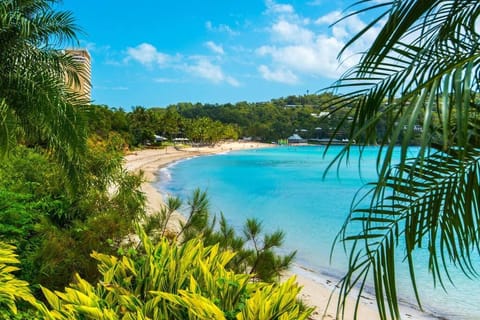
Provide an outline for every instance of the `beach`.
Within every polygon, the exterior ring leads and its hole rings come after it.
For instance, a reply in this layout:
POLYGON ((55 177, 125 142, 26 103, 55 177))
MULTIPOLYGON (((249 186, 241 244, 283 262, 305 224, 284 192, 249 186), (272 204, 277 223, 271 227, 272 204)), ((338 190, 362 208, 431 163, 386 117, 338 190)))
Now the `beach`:
MULTIPOLYGON (((150 149, 133 152, 125 156, 125 168, 130 171, 137 171, 142 170, 146 181, 142 186, 142 191, 145 193, 147 201, 146 213, 150 213, 159 211, 163 204, 163 200, 162 196, 155 188, 152 184, 157 178, 157 173, 159 169, 173 162, 198 156, 215 154, 237 150, 265 148, 275 146, 275 145, 252 142, 230 142, 217 145, 213 147, 191 147, 179 149, 180 148, 169 147, 162 149, 150 149)), ((330 305, 326 313, 325 310, 335 285, 338 280, 331 279, 299 265, 294 265, 289 272, 284 275, 285 279, 292 276, 296 276, 298 282, 303 288, 300 294, 300 298, 307 304, 316 308, 311 319, 336 319, 336 295, 332 297, 330 305)), ((358 319, 378 319, 375 301, 373 296, 362 295, 363 297, 359 306, 358 315, 358 319)), ((432 319, 432 317, 424 314, 412 308, 405 306, 402 309, 402 318, 407 319, 432 319)), ((346 316, 345 319, 349 319, 353 318, 353 312, 355 305, 355 301, 352 297, 347 304, 346 316)), ((181 215, 177 215, 175 219, 182 219, 181 215)))

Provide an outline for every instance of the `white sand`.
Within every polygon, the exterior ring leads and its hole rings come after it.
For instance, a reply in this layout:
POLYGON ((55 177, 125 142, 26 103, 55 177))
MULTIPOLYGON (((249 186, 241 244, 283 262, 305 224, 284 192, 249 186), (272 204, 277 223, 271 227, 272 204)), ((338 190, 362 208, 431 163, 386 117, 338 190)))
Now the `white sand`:
MULTIPOLYGON (((158 169, 179 160, 196 156, 226 152, 236 150, 271 147, 275 145, 252 142, 228 142, 219 144, 214 147, 186 148, 179 150, 172 147, 168 147, 164 149, 150 149, 133 152, 125 157, 125 168, 130 171, 143 171, 146 181, 142 186, 142 190, 145 194, 147 198, 147 213, 158 212, 164 204, 161 194, 155 189, 151 183, 155 180, 158 169)), ((284 276, 289 277, 293 275, 297 276, 297 282, 303 287, 300 296, 307 304, 316 308, 311 318, 312 320, 327 319, 336 319, 336 296, 335 294, 326 313, 325 310, 336 281, 329 279, 299 266, 296 266, 284 276)), ((378 318, 375 302, 373 297, 364 296, 359 306, 359 314, 358 319, 365 320, 373 320, 378 318)), ((402 319, 415 319, 420 320, 433 318, 418 311, 404 306, 402 309, 402 319)), ((345 319, 352 319, 355 302, 352 297, 347 305, 346 315, 345 319)), ((179 214, 175 219, 183 219, 179 214)))

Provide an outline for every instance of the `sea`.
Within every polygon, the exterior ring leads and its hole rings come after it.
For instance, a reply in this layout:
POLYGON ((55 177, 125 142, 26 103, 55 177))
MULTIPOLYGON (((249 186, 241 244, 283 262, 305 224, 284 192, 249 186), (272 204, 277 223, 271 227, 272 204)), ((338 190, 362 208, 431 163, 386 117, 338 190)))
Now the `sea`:
MULTIPOLYGON (((210 212, 215 215, 223 214, 231 225, 240 233, 247 218, 258 218, 267 233, 282 229, 286 234, 283 249, 285 253, 297 250, 295 264, 314 272, 321 277, 339 280, 346 271, 348 258, 341 244, 332 249, 332 245, 350 211, 352 203, 365 190, 367 183, 377 179, 377 161, 378 147, 366 147, 361 154, 355 147, 351 150, 348 160, 343 160, 324 173, 342 147, 333 145, 325 154, 325 146, 284 146, 261 149, 251 149, 182 160, 159 170, 156 187, 160 192, 187 200, 197 188, 207 192, 210 203, 210 212)), ((445 290, 433 284, 432 277, 427 270, 427 252, 420 251, 415 255, 417 280, 424 310, 438 318, 456 320, 480 319, 480 279, 469 279, 454 267, 449 270, 455 286, 446 281, 445 290)), ((397 250, 399 266, 397 272, 399 293, 403 303, 415 305, 414 295, 410 284, 407 265, 403 262, 402 250, 397 250)), ((412 147, 412 155, 419 151, 412 147)), ((393 157, 399 157, 399 149, 393 157)), ((475 265, 480 266, 480 258, 475 265)))

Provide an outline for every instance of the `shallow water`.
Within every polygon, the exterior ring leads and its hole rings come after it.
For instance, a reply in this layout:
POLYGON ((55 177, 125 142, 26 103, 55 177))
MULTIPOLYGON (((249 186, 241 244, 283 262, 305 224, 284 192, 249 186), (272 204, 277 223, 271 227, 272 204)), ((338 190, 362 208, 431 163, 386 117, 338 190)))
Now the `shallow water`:
MULTIPOLYGON (((286 232, 285 249, 290 250, 297 250, 297 263, 321 273, 336 277, 340 277, 346 268, 346 257, 340 247, 335 251, 331 265, 329 259, 331 246, 349 211, 352 200, 359 188, 369 181, 374 181, 376 177, 376 157, 378 148, 372 147, 365 150, 359 165, 358 152, 353 151, 348 165, 343 163, 339 171, 334 168, 322 179, 325 169, 339 150, 339 147, 333 147, 324 158, 323 147, 311 146, 307 147, 285 147, 240 151, 226 154, 201 157, 179 162, 161 170, 157 186, 162 192, 179 196, 185 199, 189 197, 196 187, 208 192, 212 214, 223 212, 229 223, 239 229, 247 218, 255 217, 262 221, 267 232, 282 229, 286 232)), ((434 289, 431 284, 431 279, 426 270, 426 262, 416 264, 424 306, 429 310, 450 319, 480 319, 480 297, 479 280, 470 280, 459 274, 452 273, 458 288, 447 285, 448 295, 441 289, 434 289)), ((408 302, 413 301, 406 268, 399 271, 398 286, 402 297, 408 302)), ((421 251, 416 257, 420 259, 427 254, 421 251)))

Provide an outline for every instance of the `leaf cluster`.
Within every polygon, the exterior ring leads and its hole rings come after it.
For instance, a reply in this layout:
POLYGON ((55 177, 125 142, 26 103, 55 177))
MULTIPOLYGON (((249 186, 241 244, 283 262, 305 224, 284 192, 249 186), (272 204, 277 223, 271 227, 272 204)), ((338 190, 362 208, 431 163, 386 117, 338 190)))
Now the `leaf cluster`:
POLYGON ((242 232, 239 236, 234 228, 227 223, 222 213, 219 220, 210 216, 208 199, 206 193, 196 189, 188 201, 186 220, 179 222, 179 229, 175 233, 175 227, 172 223, 174 212, 182 208, 182 201, 178 198, 169 198, 167 205, 159 212, 145 218, 145 229, 147 233, 160 239, 168 236, 172 241, 182 243, 200 237, 206 245, 218 245, 222 251, 232 251, 236 253, 226 266, 238 273, 248 273, 263 281, 270 282, 275 281, 291 264, 297 252, 292 252, 283 256, 276 252, 282 247, 285 234, 281 231, 276 231, 270 234, 264 234, 262 224, 256 219, 247 219, 242 232))
POLYGON ((33 0, 24 1, 9 0, 0 2, 0 84, 0 153, 4 156, 19 142, 32 145, 39 144, 47 147, 53 156, 69 176, 74 188, 79 182, 79 174, 77 170, 86 147, 86 131, 82 106, 88 102, 70 89, 66 80, 77 82, 83 76, 82 65, 56 47, 76 40, 77 28, 70 13, 54 11, 53 4, 57 1, 33 0))
POLYGON ((226 269, 226 264, 235 255, 231 252, 220 251, 218 245, 206 248, 199 239, 190 240, 178 247, 165 239, 154 245, 140 229, 140 236, 144 253, 140 256, 131 256, 116 257, 96 253, 92 255, 99 263, 99 269, 102 275, 101 281, 96 285, 92 285, 77 275, 75 283, 63 292, 55 292, 42 288, 51 309, 42 305, 41 310, 45 316, 57 319, 67 319, 83 317, 101 319, 273 319, 307 319, 312 309, 302 310, 296 299, 300 288, 295 283, 293 278, 281 285, 250 282, 250 276, 246 274, 237 274, 226 269))
MULTIPOLYGON (((445 274, 449 279, 449 267, 456 266, 468 276, 477 276, 472 257, 479 254, 478 149, 479 145, 478 114, 478 92, 480 81, 478 72, 480 38, 475 26, 480 13, 480 3, 476 1, 439 0, 427 1, 390 1, 379 3, 371 0, 357 2, 351 7, 353 11, 344 18, 369 12, 375 18, 348 42, 345 50, 382 21, 378 36, 357 65, 345 73, 330 89, 349 91, 333 98, 330 102, 338 108, 352 110, 350 135, 354 140, 362 142, 361 150, 368 141, 378 142, 380 146, 377 158, 378 181, 367 186, 369 192, 352 205, 352 211, 338 237, 349 251, 349 270, 340 285, 339 315, 344 316, 346 298, 356 288, 361 292, 373 278, 380 318, 400 319, 395 271, 398 265, 395 257, 399 254, 405 256, 417 302, 421 305, 415 277, 414 251, 425 246, 428 250, 428 266, 435 283, 443 285, 445 274), (376 128, 380 121, 387 121, 388 125, 384 136, 378 139, 376 128), (410 142, 420 126, 417 152, 412 155, 410 142), (393 159, 397 147, 401 157, 393 159)), ((351 145, 347 146, 336 160, 348 158, 351 145)))

